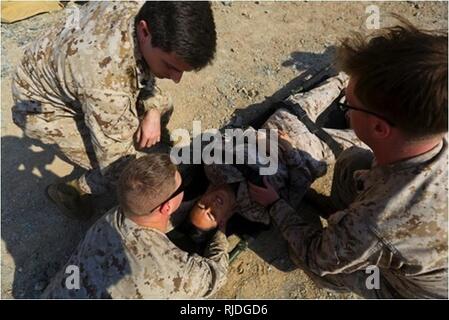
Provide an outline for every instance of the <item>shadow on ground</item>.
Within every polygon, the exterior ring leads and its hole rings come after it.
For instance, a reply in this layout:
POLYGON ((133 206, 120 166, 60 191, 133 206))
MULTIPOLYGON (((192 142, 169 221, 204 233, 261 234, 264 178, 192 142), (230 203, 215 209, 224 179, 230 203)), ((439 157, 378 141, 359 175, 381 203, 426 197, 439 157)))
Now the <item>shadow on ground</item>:
POLYGON ((310 52, 292 52, 289 59, 281 63, 282 66, 287 67, 293 66, 299 71, 301 71, 300 75, 290 81, 277 91, 270 96, 265 97, 266 99, 262 102, 249 105, 244 108, 235 110, 231 118, 231 123, 240 125, 250 125, 254 127, 260 127, 263 123, 273 112, 276 108, 276 104, 289 96, 296 91, 302 88, 306 90, 323 80, 323 78, 332 76, 337 74, 336 70, 331 67, 333 55, 335 51, 335 47, 328 47, 325 52, 319 54, 310 52))
MULTIPOLYGON (((3 136, 1 140, 1 163, 2 185, 1 192, 2 202, 2 239, 7 250, 14 261, 9 268, 4 267, 2 271, 2 278, 9 272, 14 273, 12 289, 8 294, 15 298, 37 298, 46 285, 48 280, 66 260, 83 235, 87 227, 86 224, 71 220, 59 214, 56 208, 45 196, 45 189, 48 184, 56 182, 60 178, 46 167, 55 160, 55 152, 38 141, 14 136, 3 136)), ((73 178, 79 174, 78 170, 74 170, 67 178, 73 178)))

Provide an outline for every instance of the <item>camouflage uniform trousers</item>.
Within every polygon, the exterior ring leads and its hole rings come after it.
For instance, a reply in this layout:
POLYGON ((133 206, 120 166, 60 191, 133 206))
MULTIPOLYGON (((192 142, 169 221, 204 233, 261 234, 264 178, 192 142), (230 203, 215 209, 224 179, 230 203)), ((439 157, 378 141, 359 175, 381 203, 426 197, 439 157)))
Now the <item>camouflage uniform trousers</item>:
MULTIPOLYGON (((122 170, 130 158, 142 156, 145 152, 136 151, 133 140, 124 143, 118 143, 114 146, 122 156, 106 168, 101 170, 94 151, 90 130, 86 125, 82 114, 74 111, 78 107, 72 105, 68 106, 58 103, 37 101, 27 98, 27 93, 20 92, 22 88, 14 87, 15 104, 12 109, 12 115, 14 123, 21 128, 27 137, 38 140, 53 147, 66 161, 87 171, 78 179, 78 185, 83 192, 91 194, 103 194, 112 190, 122 170), (30 110, 32 107, 37 113, 26 112, 21 110, 30 110)), ((166 127, 174 109, 170 109, 161 116, 161 127, 166 127)))
POLYGON ((79 184, 82 190, 88 193, 104 193, 105 187, 102 182, 103 178, 99 169, 95 170, 98 166, 96 160, 94 151, 90 141, 89 129, 85 126, 84 121, 81 116, 77 116, 75 112, 66 111, 61 108, 57 108, 54 104, 25 99, 21 100, 16 96, 12 114, 14 123, 21 128, 26 136, 33 139, 39 140, 46 144, 50 145, 65 156, 69 162, 88 171, 79 178, 79 184), (19 110, 28 109, 35 104, 36 110, 55 110, 50 112, 37 112, 33 114, 26 112, 21 112, 19 110))
MULTIPOLYGON (((262 129, 275 129, 280 130, 288 134, 291 140, 293 148, 286 152, 278 152, 281 156, 276 174, 267 177, 269 181, 283 198, 294 208, 298 208, 307 190, 314 181, 325 174, 328 165, 335 163, 337 156, 334 151, 326 142, 322 140, 295 115, 291 111, 281 107, 262 124, 262 129)), ((265 224, 269 224, 270 220, 267 210, 250 199, 247 182, 242 174, 231 165, 221 164, 213 164, 205 166, 206 174, 210 182, 214 184, 240 182, 236 198, 238 212, 248 220, 265 224)), ((317 87, 309 91, 291 96, 288 99, 294 106, 307 114, 314 123, 319 115, 329 107, 341 94, 347 83, 348 77, 342 73, 325 81, 317 87)), ((323 129, 335 143, 339 145, 341 149, 357 146, 367 148, 355 135, 352 130, 323 129)), ((251 165, 255 170, 259 165, 251 165)))
MULTIPOLYGON (((283 108, 276 111, 265 123, 262 127, 266 129, 277 129, 286 132, 292 140, 295 148, 303 151, 309 153, 311 157, 317 161, 323 161, 329 164, 334 164, 338 156, 326 142, 322 140, 313 132, 295 115, 283 108)), ((290 104, 294 104, 294 108, 297 108, 306 114, 314 123, 322 113, 337 99, 341 96, 343 89, 347 86, 348 78, 343 72, 336 76, 328 79, 319 86, 309 91, 290 96, 287 100, 290 104)), ((349 129, 332 129, 322 128, 343 150, 353 146, 358 146, 366 149, 368 148, 363 142, 358 139, 353 130, 349 129)))
MULTIPOLYGON (((26 93, 18 92, 17 87, 15 89, 15 103, 12 114, 14 123, 22 129, 27 137, 38 140, 53 147, 57 152, 61 152, 65 160, 86 170, 86 171, 78 180, 79 187, 83 192, 91 194, 102 194, 111 190, 121 171, 131 157, 138 156, 146 153, 135 151, 133 140, 126 144, 116 144, 113 148, 120 148, 123 156, 118 160, 110 165, 105 169, 101 170, 98 163, 91 140, 91 134, 89 129, 86 125, 82 115, 73 111, 73 106, 67 106, 54 103, 31 100, 26 97, 26 93), (47 112, 38 112, 34 113, 24 112, 20 110, 29 110, 31 106, 38 110, 52 110, 47 112)), ((162 118, 162 127, 166 126, 172 113, 167 111, 162 118)))

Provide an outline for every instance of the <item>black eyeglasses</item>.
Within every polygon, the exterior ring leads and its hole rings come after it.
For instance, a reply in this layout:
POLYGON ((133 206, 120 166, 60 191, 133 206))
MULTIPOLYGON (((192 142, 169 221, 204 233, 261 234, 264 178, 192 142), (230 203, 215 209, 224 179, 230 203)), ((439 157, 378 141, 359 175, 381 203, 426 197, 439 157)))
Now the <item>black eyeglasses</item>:
POLYGON ((340 102, 336 102, 339 107, 343 112, 347 112, 349 110, 355 110, 367 113, 375 116, 387 122, 389 125, 394 127, 395 125, 394 123, 387 119, 383 116, 374 112, 367 110, 350 106, 348 104, 340 102))
POLYGON ((152 212, 160 206, 168 201, 172 199, 184 191, 184 183, 182 179, 180 185, 177 189, 177 190, 172 193, 169 197, 158 205, 148 212, 148 214, 152 212))

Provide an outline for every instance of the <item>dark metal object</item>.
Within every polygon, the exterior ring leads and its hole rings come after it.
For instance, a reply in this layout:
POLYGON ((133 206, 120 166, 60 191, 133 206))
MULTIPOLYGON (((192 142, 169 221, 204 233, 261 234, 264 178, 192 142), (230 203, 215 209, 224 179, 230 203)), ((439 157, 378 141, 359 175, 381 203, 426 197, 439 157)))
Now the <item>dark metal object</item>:
POLYGON ((229 263, 231 264, 239 254, 248 248, 248 240, 246 239, 241 239, 234 249, 229 253, 229 263))

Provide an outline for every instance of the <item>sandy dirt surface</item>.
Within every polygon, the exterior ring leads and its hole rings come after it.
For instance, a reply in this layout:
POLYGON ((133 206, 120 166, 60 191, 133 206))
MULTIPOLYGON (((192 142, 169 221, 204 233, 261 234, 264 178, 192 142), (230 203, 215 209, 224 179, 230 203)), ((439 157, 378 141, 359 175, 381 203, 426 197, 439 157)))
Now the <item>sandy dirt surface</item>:
MULTIPOLYGON (((319 69, 331 60, 337 41, 354 31, 367 32, 365 25, 367 17, 365 10, 370 2, 262 2, 213 3, 218 35, 218 46, 215 63, 198 73, 186 74, 179 85, 164 81, 159 82, 161 87, 169 92, 174 99, 176 110, 168 128, 192 128, 192 120, 202 120, 203 129, 220 127, 237 115, 247 120, 265 110, 271 100, 281 97, 301 83, 301 78, 319 69)), ((60 159, 52 149, 23 137, 22 133, 11 121, 11 75, 23 52, 23 48, 57 20, 68 15, 67 10, 41 15, 12 25, 2 25, 1 100, 1 211, 1 275, 2 283, 1 294, 3 298, 37 298, 51 277, 66 260, 86 230, 89 224, 72 221, 59 214, 55 206, 46 199, 44 191, 47 185, 67 175, 75 178, 81 172, 60 159)), ((227 284, 216 294, 216 298, 358 298, 351 294, 333 294, 317 288, 301 270, 295 268, 289 260, 285 244, 275 227, 251 241, 250 248, 238 256, 231 266, 227 284)), ((430 29, 447 28, 447 2, 404 2, 374 3, 380 7, 381 26, 390 26, 393 20, 385 16, 389 12, 399 13, 418 26, 430 29)), ((330 190, 330 175, 315 183, 315 188, 324 194, 330 190)))

